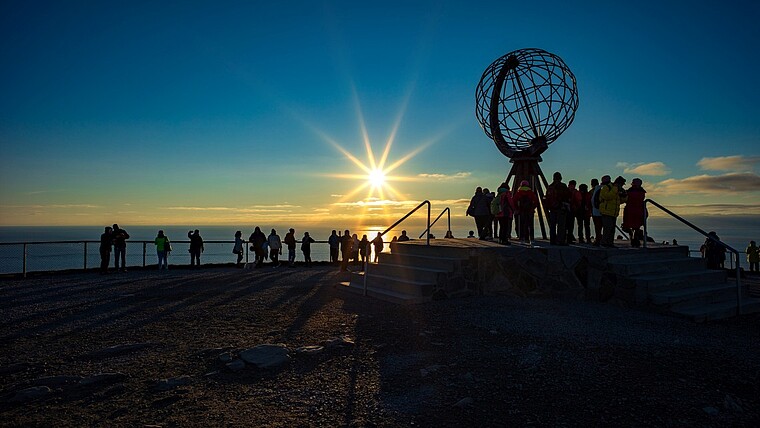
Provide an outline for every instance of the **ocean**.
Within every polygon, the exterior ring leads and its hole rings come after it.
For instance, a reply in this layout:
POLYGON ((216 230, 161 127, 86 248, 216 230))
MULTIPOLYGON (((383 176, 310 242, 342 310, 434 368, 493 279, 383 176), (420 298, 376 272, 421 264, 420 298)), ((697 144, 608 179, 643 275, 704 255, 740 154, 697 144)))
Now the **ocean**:
MULTIPOLYGON (((22 271, 23 259, 23 242, 36 244, 27 244, 27 272, 86 268, 95 270, 99 265, 99 238, 103 231, 102 226, 18 227, 0 226, 0 273, 16 273, 22 271), (79 241, 74 243, 38 243, 50 241, 79 241), (86 251, 83 241, 88 241, 86 251)), ((169 257, 169 264, 189 264, 189 243, 186 232, 197 227, 205 241, 205 250, 201 258, 202 263, 232 263, 237 258, 232 252, 235 231, 242 230, 244 240, 252 233, 254 227, 218 226, 137 226, 121 225, 130 235, 127 250, 127 266, 143 266, 143 253, 146 265, 156 265, 156 255, 153 243, 159 229, 163 229, 171 241, 174 250, 169 257), (149 241, 145 245, 140 241, 149 241)), ((760 242, 760 216, 724 216, 702 217, 696 216, 688 219, 705 231, 716 231, 723 242, 742 252, 740 259, 741 267, 748 268, 744 252, 751 239, 760 242)), ((700 257, 699 248, 704 241, 703 236, 672 218, 652 217, 649 221, 649 235, 658 242, 677 240, 679 245, 688 245, 693 257, 700 257)), ((337 227, 316 226, 304 229, 296 228, 296 237, 299 241, 305 230, 318 242, 312 245, 312 260, 317 261, 329 261, 329 247, 326 242, 333 228, 341 230, 337 227)), ((470 218, 454 218, 452 222, 452 231, 455 237, 466 237, 469 230, 476 229, 470 218)), ((410 238, 417 238, 425 228, 419 221, 412 220, 402 228, 408 229, 410 238)), ((360 235, 367 234, 370 240, 384 227, 378 226, 363 226, 351 231, 360 235)), ((433 233, 441 238, 446 230, 443 221, 433 228, 433 233)), ((400 226, 384 236, 386 242, 400 234, 400 226)), ((287 232, 288 226, 274 226, 282 239, 287 232)), ((296 260, 304 260, 299 247, 296 260)), ((273 226, 261 229, 267 236, 273 226)))

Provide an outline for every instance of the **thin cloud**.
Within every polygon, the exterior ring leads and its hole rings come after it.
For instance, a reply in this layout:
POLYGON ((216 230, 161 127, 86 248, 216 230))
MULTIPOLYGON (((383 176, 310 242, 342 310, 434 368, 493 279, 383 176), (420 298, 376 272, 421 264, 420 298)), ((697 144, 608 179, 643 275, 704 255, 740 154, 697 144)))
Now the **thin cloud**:
POLYGON ((754 173, 729 173, 717 176, 705 175, 701 175, 689 177, 682 179, 668 179, 656 184, 653 190, 659 193, 664 194, 698 193, 707 194, 730 194, 760 191, 760 176, 754 173))
POLYGON ((616 166, 619 168, 623 168, 625 173, 630 174, 635 174, 647 176, 662 176, 667 175, 671 172, 664 163, 657 161, 659 162, 639 163, 632 164, 624 162, 618 162, 616 166))
MULTIPOLYGON (((756 212, 760 211, 760 204, 737 204, 724 203, 720 204, 680 204, 668 205, 668 208, 681 215, 695 215, 714 216, 718 215, 735 216, 752 216, 756 212)), ((649 215, 653 217, 666 217, 669 215, 654 207, 649 207, 649 215)))
POLYGON ((38 204, 33 205, 2 205, 3 208, 10 208, 37 209, 48 209, 52 208, 57 209, 83 208, 89 209, 100 208, 102 207, 98 205, 84 204, 50 204, 46 205, 38 204))
POLYGON ((462 179, 470 177, 472 173, 470 172, 458 172, 454 174, 430 173, 421 173, 416 176, 423 179, 430 179, 440 181, 444 181, 462 179))
POLYGON ((703 157, 697 164, 702 170, 717 171, 724 171, 745 172, 752 171, 756 164, 760 163, 760 156, 754 156, 734 155, 732 156, 710 157, 703 157))
POLYGON ((290 210, 278 208, 275 207, 296 207, 287 205, 283 206, 273 205, 274 208, 251 208, 229 207, 196 207, 182 206, 164 207, 168 210, 185 211, 216 212, 228 212, 251 213, 271 213, 290 212, 290 210))

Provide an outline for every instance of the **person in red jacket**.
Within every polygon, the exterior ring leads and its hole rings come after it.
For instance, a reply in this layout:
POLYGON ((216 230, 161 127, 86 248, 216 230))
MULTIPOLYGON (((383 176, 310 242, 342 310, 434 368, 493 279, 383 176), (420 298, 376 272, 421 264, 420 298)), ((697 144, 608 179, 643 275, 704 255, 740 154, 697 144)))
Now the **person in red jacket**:
POLYGON ((588 190, 588 186, 584 183, 579 186, 579 195, 580 195, 578 208, 576 212, 576 218, 578 226, 578 243, 584 243, 584 231, 585 233, 585 242, 591 244, 590 221, 592 214, 592 202, 591 198, 592 194, 588 190))
POLYGON ((639 178, 633 178, 631 187, 627 190, 628 198, 624 210, 622 227, 624 231, 630 231, 631 243, 632 247, 640 247, 643 236, 642 228, 646 215, 644 205, 644 201, 646 197, 646 192, 642 186, 642 180, 639 178))
POLYGON ((528 180, 523 180, 520 184, 520 186, 513 196, 513 205, 518 216, 518 236, 521 242, 531 243, 533 239, 533 227, 535 210, 539 205, 539 200, 529 185, 528 180))
POLYGON ((574 236, 574 227, 577 220, 577 215, 581 202, 581 197, 580 193, 576 187, 577 183, 575 179, 568 182, 568 189, 570 197, 570 211, 567 215, 566 220, 566 241, 573 244, 576 240, 574 236))

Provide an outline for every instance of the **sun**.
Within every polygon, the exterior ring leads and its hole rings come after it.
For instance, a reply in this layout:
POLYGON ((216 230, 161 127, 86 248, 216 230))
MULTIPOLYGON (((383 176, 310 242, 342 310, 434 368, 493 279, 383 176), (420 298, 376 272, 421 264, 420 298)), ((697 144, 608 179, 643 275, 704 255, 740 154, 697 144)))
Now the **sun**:
POLYGON ((385 174, 380 168, 373 169, 368 175, 367 179, 370 185, 375 188, 382 188, 385 183, 385 174))

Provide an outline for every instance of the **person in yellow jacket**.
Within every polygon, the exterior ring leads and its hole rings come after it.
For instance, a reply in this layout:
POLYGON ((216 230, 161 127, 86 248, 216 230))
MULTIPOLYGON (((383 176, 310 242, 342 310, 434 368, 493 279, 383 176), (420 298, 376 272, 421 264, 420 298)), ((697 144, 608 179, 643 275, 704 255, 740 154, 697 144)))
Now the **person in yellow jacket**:
POLYGON ((614 239, 616 220, 620 212, 620 205, 626 202, 627 196, 624 186, 626 181, 622 176, 618 176, 614 182, 610 184, 610 177, 605 175, 602 179, 602 183, 599 196, 600 200, 599 209, 602 216, 602 240, 601 245, 605 247, 614 247, 614 239))

